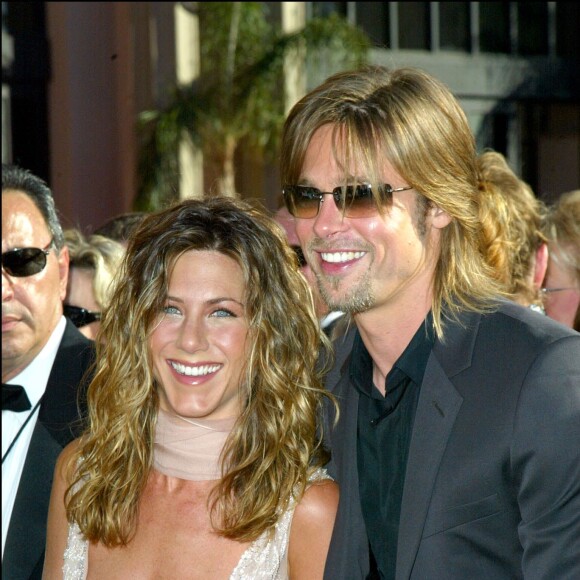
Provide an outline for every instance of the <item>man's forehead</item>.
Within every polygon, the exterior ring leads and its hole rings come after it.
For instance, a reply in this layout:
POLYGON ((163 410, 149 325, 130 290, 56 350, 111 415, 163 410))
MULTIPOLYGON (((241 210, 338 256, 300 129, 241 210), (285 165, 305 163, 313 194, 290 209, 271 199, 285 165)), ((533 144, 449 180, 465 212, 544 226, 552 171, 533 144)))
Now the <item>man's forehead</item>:
POLYGON ((2 195, 2 252, 16 247, 37 246, 44 247, 50 240, 50 232, 42 214, 31 198, 22 192, 14 191, 4 191, 2 195))
POLYGON ((316 130, 309 141, 300 170, 300 184, 315 186, 322 176, 331 180, 338 186, 347 183, 372 182, 373 178, 382 181, 398 183, 401 177, 389 159, 389 149, 379 143, 371 143, 367 149, 360 141, 346 144, 341 129, 332 125, 323 125, 316 130))

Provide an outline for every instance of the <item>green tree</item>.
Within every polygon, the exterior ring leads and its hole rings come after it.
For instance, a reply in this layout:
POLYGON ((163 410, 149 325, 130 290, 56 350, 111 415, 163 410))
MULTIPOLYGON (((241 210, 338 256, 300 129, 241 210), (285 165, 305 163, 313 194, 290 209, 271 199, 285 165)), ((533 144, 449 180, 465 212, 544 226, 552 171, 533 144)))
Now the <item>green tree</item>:
POLYGON ((186 139, 203 152, 204 163, 212 165, 218 176, 219 192, 236 197, 234 157, 240 142, 260 150, 266 157, 276 151, 285 115, 285 100, 283 76, 284 63, 289 56, 307 57, 310 67, 330 61, 334 68, 358 67, 365 62, 370 42, 364 33, 336 14, 327 17, 310 19, 303 29, 291 34, 284 33, 267 19, 267 4, 262 2, 199 2, 198 7, 200 27, 201 75, 192 84, 173 88, 168 106, 162 109, 143 112, 140 116, 139 127, 143 142, 140 151, 139 170, 141 182, 135 207, 142 210, 153 210, 178 197, 178 151, 181 140, 186 139))

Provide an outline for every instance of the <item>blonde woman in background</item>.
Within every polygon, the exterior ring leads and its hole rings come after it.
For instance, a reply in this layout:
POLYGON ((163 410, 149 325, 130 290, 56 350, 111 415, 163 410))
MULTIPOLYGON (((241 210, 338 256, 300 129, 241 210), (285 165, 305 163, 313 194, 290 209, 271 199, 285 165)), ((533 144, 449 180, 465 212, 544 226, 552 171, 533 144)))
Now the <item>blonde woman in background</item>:
POLYGON ((91 235, 85 238, 81 232, 75 229, 65 230, 65 242, 69 250, 70 259, 69 276, 64 304, 64 313, 84 335, 91 339, 95 339, 100 328, 100 319, 109 301, 112 289, 112 280, 118 269, 124 254, 124 248, 120 243, 100 235, 91 235))
POLYGON ((562 194, 558 201, 551 207, 545 225, 544 232, 548 240, 550 255, 544 285, 546 312, 550 317, 580 332, 580 190, 574 190, 569 192, 562 194))

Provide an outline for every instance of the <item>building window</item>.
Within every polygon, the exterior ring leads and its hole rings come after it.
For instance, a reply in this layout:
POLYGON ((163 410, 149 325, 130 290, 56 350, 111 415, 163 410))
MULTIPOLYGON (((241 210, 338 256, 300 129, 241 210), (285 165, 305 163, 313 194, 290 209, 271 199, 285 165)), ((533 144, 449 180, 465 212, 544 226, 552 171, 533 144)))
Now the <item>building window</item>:
POLYGON ((558 57, 580 59, 580 35, 578 29, 578 25, 580 21, 580 9, 578 4, 574 2, 556 2, 556 53, 558 57))
POLYGON ((404 49, 431 50, 430 22, 430 2, 398 2, 399 34, 399 48, 404 49))
POLYGON ((580 20, 580 10, 575 2, 496 2, 308 2, 310 16, 326 16, 331 13, 341 14, 364 30, 376 47, 396 50, 400 49, 432 51, 437 50, 530 56, 556 56, 568 58, 577 58, 580 52, 579 37, 577 27, 580 20))
POLYGON ((440 49, 447 50, 470 52, 470 41, 471 37, 470 24, 470 7, 468 2, 439 2, 440 42, 440 49))
POLYGON ((312 17, 326 17, 333 13, 337 13, 345 17, 347 16, 347 2, 312 2, 312 17))
POLYGON ((548 7, 546 2, 517 2, 518 54, 527 56, 548 55, 548 7))
POLYGON ((511 50, 510 36, 509 3, 505 2, 479 2, 480 49, 482 52, 493 53, 502 53, 509 54, 511 50))
POLYGON ((375 46, 385 48, 390 48, 390 31, 389 2, 356 2, 356 20, 357 24, 369 37, 375 46))

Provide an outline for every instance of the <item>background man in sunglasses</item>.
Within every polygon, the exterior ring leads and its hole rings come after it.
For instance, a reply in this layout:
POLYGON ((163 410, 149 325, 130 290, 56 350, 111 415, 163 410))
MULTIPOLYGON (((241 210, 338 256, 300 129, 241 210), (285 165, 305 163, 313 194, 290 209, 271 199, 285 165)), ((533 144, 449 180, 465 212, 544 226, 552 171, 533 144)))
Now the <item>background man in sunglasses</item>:
POLYGON ((338 425, 333 429, 333 411, 329 405, 326 432, 332 456, 329 470, 340 485, 340 502, 325 573, 328 580, 389 579, 452 579, 580 578, 580 334, 504 298, 484 259, 487 230, 478 213, 487 185, 480 180, 474 139, 462 109, 446 87, 420 70, 373 68, 333 76, 294 106, 284 126, 281 157, 283 191, 288 210, 295 216, 297 235, 328 307, 348 312, 357 325, 347 340, 336 340, 336 363, 326 382, 341 404, 338 425))
POLYGON ((46 520, 54 466, 60 451, 77 433, 79 414, 77 390, 93 358, 93 343, 84 337, 63 315, 62 302, 65 296, 68 274, 69 258, 51 192, 44 182, 30 173, 15 166, 2 165, 2 576, 10 580, 41 579, 46 538, 46 520))

